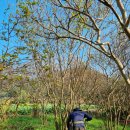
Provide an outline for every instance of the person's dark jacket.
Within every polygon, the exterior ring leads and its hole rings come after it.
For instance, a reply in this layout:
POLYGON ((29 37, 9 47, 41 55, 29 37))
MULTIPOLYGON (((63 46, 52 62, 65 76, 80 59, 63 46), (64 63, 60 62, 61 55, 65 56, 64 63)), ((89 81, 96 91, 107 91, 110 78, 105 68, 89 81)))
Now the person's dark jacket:
POLYGON ((68 130, 70 129, 70 123, 72 122, 74 127, 76 127, 80 128, 80 127, 84 128, 84 119, 85 117, 87 122, 88 121, 92 120, 92 116, 88 115, 87 113, 83 111, 78 108, 77 108, 73 110, 74 111, 70 113, 68 117, 67 124, 67 126, 68 130), (79 122, 79 121, 82 123, 78 123, 76 124, 73 122, 79 122))

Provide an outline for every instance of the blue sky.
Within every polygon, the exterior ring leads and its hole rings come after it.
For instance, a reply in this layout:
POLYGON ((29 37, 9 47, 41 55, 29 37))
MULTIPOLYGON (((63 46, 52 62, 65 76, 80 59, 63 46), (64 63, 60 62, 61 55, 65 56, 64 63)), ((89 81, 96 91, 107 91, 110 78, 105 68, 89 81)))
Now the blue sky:
MULTIPOLYGON (((9 13, 15 13, 16 9, 16 0, 0 0, 0 28, 1 32, 3 28, 2 27, 2 22, 3 20, 6 21, 8 20, 9 13), (7 6, 10 6, 10 9, 6 12, 8 12, 6 15, 4 14, 5 10, 9 7, 7 6)), ((0 41, 0 55, 3 50, 4 52, 3 44, 7 44, 7 43, 1 40, 0 41)))
MULTIPOLYGON (((10 8, 10 12, 15 12, 16 6, 16 0, 0 0, 0 23, 4 18, 5 20, 4 10, 5 12, 5 10, 8 6, 9 4, 10 8)), ((7 17, 6 16, 6 18, 7 18, 7 17)))

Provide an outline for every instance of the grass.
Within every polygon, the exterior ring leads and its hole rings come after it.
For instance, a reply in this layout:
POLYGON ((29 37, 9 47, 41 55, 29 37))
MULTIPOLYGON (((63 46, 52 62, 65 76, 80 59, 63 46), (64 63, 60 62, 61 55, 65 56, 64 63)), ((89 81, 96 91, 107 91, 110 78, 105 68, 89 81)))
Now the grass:
POLYGON ((54 130, 54 124, 53 120, 51 116, 48 116, 47 122, 43 125, 42 124, 42 120, 39 118, 34 118, 27 116, 20 116, 18 117, 10 118, 6 120, 7 121, 1 123, 0 128, 0 130, 15 130, 15 129, 19 130, 23 130, 28 127, 32 127, 36 129, 34 130, 54 130))
MULTIPOLYGON (((25 128, 30 127, 36 128, 34 129, 37 130, 55 130, 54 122, 54 118, 51 113, 52 113, 52 106, 53 108, 52 104, 48 104, 45 106, 45 110, 48 114, 47 115, 47 120, 44 124, 44 126, 41 119, 39 118, 33 118, 30 116, 29 116, 31 112, 33 107, 32 108, 32 104, 20 104, 18 110, 18 114, 21 116, 9 118, 5 121, 4 122, 0 122, 0 130, 25 130, 25 128)), ((91 121, 86 123, 86 129, 89 130, 105 130, 105 128, 103 120, 99 119, 95 119, 95 118, 91 121)), ((94 105, 82 105, 82 108, 87 109, 95 109, 98 107, 94 105)), ((14 104, 12 104, 8 110, 10 113, 10 114, 16 110, 16 105, 14 104)), ((118 130, 122 130, 123 126, 120 125, 118 129, 118 130)), ((125 130, 130 130, 130 126, 127 126, 125 130)), ((38 109, 39 108, 41 109, 40 105, 38 105, 38 109)))
MULTIPOLYGON (((18 112, 19 116, 17 117, 8 118, 5 122, 0 121, 0 130, 25 130, 25 128, 30 127, 36 128, 34 129, 37 130, 55 130, 54 122, 54 118, 52 114, 53 109, 53 105, 51 104, 47 104, 45 107, 45 112, 48 113, 47 116, 47 121, 43 124, 41 119, 39 118, 33 118, 30 116, 32 111, 33 107, 34 104, 20 104, 18 108, 18 112)), ((89 130, 106 130, 104 124, 103 120, 94 118, 92 121, 86 123, 86 129, 89 130)), ((11 114, 16 111, 16 106, 17 105, 13 104, 6 108, 11 116, 11 114)), ((82 109, 87 110, 93 109, 97 109, 97 106, 93 105, 87 105, 83 104, 81 107, 82 109)), ((118 128, 118 130, 122 130, 123 126, 121 124, 118 128)), ((40 104, 36 104, 38 105, 38 109, 42 110, 40 104)), ((128 126, 124 129, 126 130, 130 130, 130 126, 128 126)), ((4 107, 6 107, 5 105, 4 107)))
MULTIPOLYGON (((95 119, 95 117, 92 121, 88 122, 87 121, 86 127, 87 125, 86 129, 89 130, 106 130, 103 120, 99 119, 95 119)), ((123 126, 124 125, 119 125, 118 128, 118 130, 122 130, 123 126)), ((130 125, 126 126, 125 130, 130 130, 130 126, 128 126, 130 125)))
MULTIPOLYGON (((47 121, 43 126, 42 121, 40 118, 33 118, 29 116, 21 116, 13 118, 10 118, 6 120, 7 121, 1 123, 0 128, 0 130, 23 130, 27 127, 32 127, 36 129, 34 130, 55 130, 54 123, 54 118, 51 114, 47 116, 47 121)), ((93 121, 87 122, 86 126, 87 124, 87 130, 105 130, 104 124, 102 120, 98 119, 93 118, 95 119, 91 120, 93 121)), ((119 126, 118 130, 122 130, 122 127, 124 126, 119 126)), ((127 126, 125 130, 130 130, 130 125, 129 127, 127 126)))
POLYGON ((103 130, 104 129, 104 125, 102 120, 98 119, 96 119, 94 118, 93 120, 86 123, 87 128, 86 126, 87 130, 103 130))

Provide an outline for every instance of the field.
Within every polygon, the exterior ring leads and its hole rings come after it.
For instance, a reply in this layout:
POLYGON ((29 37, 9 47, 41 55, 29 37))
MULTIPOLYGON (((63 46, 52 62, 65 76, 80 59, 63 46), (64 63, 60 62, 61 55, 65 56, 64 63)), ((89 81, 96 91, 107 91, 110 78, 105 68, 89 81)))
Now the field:
MULTIPOLYGON (((21 104, 18 109, 18 115, 16 116, 11 116, 11 113, 13 113, 15 110, 15 105, 10 106, 10 109, 9 107, 8 112, 10 115, 5 121, 0 121, 0 130, 55 130, 54 115, 53 117, 52 110, 52 106, 53 105, 49 104, 45 107, 46 113, 47 113, 44 122, 42 116, 36 118, 32 117, 31 113, 32 109, 32 104, 28 105, 25 105, 21 104)), ((93 120, 89 122, 86 122, 86 126, 87 130, 106 130, 105 127, 104 123, 102 119, 93 118, 93 120)), ((123 126, 121 124, 118 128, 118 130, 122 130, 123 126)), ((130 126, 127 126, 125 130, 130 130, 130 126)), ((90 108, 95 108, 95 106, 91 106, 90 108)), ((41 109, 40 106, 37 108, 41 109)))
MULTIPOLYGON (((47 114, 47 120, 45 124, 43 126, 42 121, 40 118, 33 118, 29 116, 21 116, 13 118, 10 118, 5 121, 6 122, 1 122, 0 129, 1 130, 34 130, 32 129, 37 130, 55 130, 54 123, 54 119, 52 115, 53 114, 49 114, 48 116, 47 114)), ((87 122, 86 127, 87 125, 87 130, 105 130, 104 124, 102 120, 98 119, 93 118, 95 119, 91 120, 93 121, 87 122)), ((118 129, 118 130, 122 130, 123 126, 120 125, 118 129)), ((130 130, 130 127, 127 126, 125 130, 130 130)))

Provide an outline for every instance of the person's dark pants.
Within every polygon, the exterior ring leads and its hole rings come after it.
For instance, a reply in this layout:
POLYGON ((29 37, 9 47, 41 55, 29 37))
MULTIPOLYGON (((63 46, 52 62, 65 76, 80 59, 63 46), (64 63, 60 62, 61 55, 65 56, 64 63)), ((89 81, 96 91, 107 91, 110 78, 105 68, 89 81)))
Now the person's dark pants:
POLYGON ((81 127, 80 128, 76 127, 74 127, 73 130, 85 130, 85 128, 81 127))

